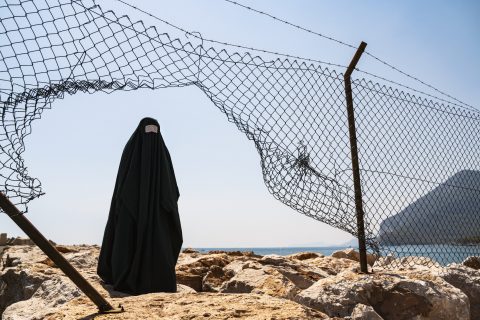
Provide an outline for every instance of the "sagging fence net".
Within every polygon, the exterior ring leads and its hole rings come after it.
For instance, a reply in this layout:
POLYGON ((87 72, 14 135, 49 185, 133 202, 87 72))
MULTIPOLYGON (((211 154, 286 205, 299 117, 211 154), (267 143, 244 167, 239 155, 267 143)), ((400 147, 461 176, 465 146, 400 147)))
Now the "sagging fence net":
MULTIPOLYGON (((189 86, 197 86, 227 118, 253 142, 260 156, 263 176, 266 186, 274 197, 298 212, 357 236, 357 229, 343 73, 314 62, 282 58, 265 59, 249 52, 231 53, 221 48, 183 42, 144 24, 102 9, 92 1, 44 0, 4 1, 0 2, 0 83, 1 125, 0 134, 0 189, 26 213, 29 201, 42 195, 41 182, 28 173, 22 154, 25 149, 24 139, 31 131, 31 123, 57 99, 80 92, 88 93, 189 86)), ((355 79, 352 84, 355 109, 365 216, 366 239, 369 249, 378 254, 394 253, 399 256, 425 255, 444 263, 460 260, 470 255, 480 255, 480 215, 476 214, 480 206, 480 166, 479 111, 429 96, 416 95, 382 84, 363 79, 355 79)))

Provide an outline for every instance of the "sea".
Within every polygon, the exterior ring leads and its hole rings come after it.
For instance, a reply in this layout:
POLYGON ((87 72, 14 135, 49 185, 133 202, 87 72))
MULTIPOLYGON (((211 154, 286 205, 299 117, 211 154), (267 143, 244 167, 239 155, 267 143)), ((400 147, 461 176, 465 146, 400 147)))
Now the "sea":
POLYGON ((274 254, 284 256, 293 254, 301 252, 312 252, 319 253, 325 255, 330 255, 335 251, 347 249, 347 247, 337 247, 331 246, 333 247, 257 247, 223 248, 193 248, 202 253, 206 253, 210 251, 216 250, 227 251, 251 251, 259 255, 265 255, 274 254))
MULTIPOLYGON (((445 245, 415 245, 387 246, 381 247, 380 251, 382 256, 390 254, 395 257, 416 256, 420 256, 427 257, 437 262, 442 265, 447 265, 451 263, 459 263, 471 256, 480 256, 480 244, 476 245, 445 245)), ((333 252, 350 248, 358 249, 358 247, 331 246, 329 247, 254 247, 232 248, 193 248, 202 253, 206 253, 213 250, 232 251, 251 251, 259 255, 265 255, 274 254, 284 256, 301 252, 313 252, 325 255, 331 255, 333 252)))

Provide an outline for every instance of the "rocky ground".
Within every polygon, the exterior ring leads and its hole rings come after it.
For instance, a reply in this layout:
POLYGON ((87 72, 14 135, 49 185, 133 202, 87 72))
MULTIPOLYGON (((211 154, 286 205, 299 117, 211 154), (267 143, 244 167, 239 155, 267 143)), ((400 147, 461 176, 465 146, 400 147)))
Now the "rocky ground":
POLYGON ((0 311, 3 320, 26 319, 262 319, 434 319, 480 319, 480 273, 478 259, 471 259, 463 264, 455 264, 442 268, 423 258, 407 258, 396 260, 390 257, 375 260, 373 256, 368 257, 372 273, 362 274, 358 272, 358 253, 352 250, 336 252, 331 256, 324 256, 314 253, 300 253, 284 257, 275 255, 260 256, 247 252, 229 252, 213 251, 205 255, 188 249, 181 254, 177 266, 178 292, 131 296, 115 291, 110 287, 102 284, 95 271, 99 252, 99 246, 56 246, 70 262, 115 306, 121 304, 125 309, 124 313, 98 315, 95 307, 35 245, 6 246, 0 265, 0 311), (396 263, 396 269, 391 269, 392 263, 396 263))

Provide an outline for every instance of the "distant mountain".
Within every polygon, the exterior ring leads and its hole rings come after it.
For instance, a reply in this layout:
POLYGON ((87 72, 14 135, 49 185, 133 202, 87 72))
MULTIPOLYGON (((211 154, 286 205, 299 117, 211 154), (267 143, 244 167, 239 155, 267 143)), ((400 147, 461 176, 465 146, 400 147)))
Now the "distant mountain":
POLYGON ((420 198, 395 215, 384 220, 380 225, 379 240, 383 245, 428 244, 435 244, 456 243, 460 244, 480 242, 480 171, 465 170, 457 173, 424 196, 420 198))

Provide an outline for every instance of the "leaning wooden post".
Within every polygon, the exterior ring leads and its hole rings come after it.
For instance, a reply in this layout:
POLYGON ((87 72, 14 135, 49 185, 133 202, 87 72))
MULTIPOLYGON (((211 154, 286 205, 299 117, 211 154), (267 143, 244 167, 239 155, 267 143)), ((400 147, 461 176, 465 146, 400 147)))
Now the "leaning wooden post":
POLYGON ((1 191, 0 193, 0 207, 28 236, 75 284, 91 301, 95 303, 101 313, 112 312, 114 309, 107 300, 103 298, 100 294, 60 253, 35 227, 16 207, 1 191))
POLYGON ((359 243, 360 263, 361 272, 368 273, 366 249, 366 245, 364 223, 364 215, 363 206, 361 185, 359 164, 356 133, 354 111, 352 94, 351 79, 350 77, 367 45, 366 43, 362 41, 347 69, 344 75, 345 90, 347 106, 348 120, 351 154, 353 176, 357 224, 358 239, 359 243))

